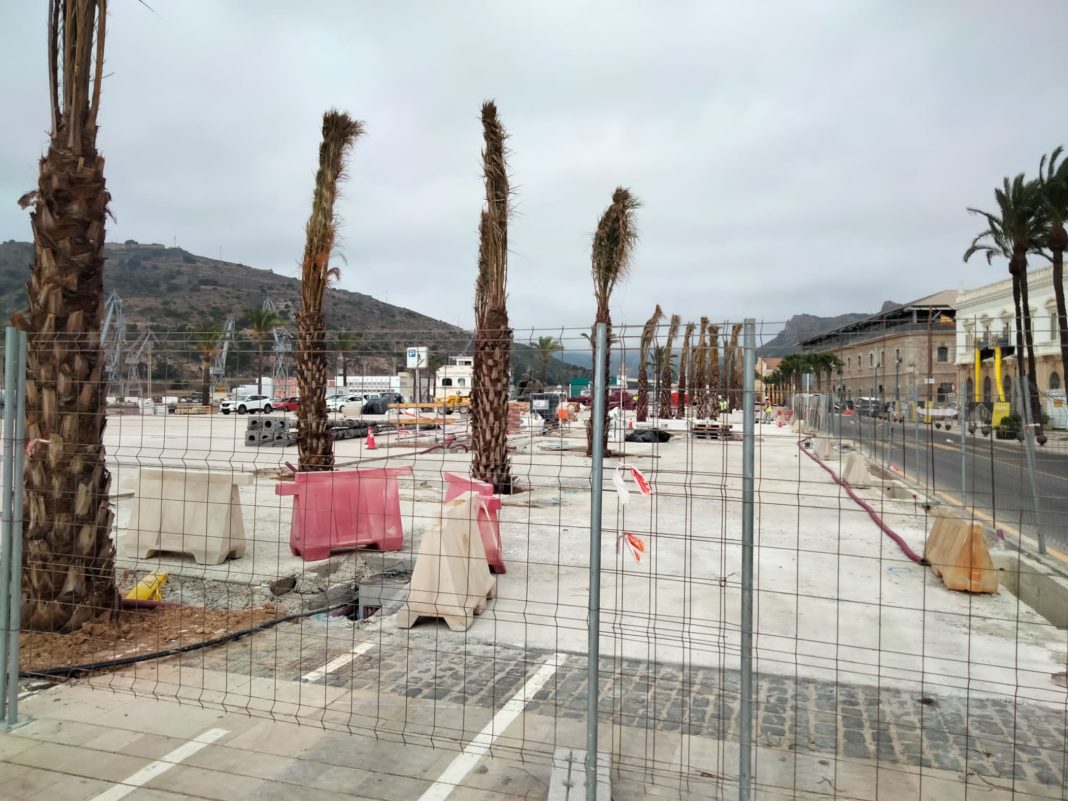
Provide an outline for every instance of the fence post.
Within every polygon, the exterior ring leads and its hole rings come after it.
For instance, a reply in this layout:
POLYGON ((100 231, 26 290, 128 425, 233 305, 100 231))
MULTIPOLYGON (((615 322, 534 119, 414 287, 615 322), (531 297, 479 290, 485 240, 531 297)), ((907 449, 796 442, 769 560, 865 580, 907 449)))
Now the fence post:
POLYGON ((22 491, 25 427, 25 396, 26 334, 8 326, 5 332, 5 381, 4 388, 2 476, 2 506, 0 532, 0 730, 9 730, 17 724, 19 637, 21 607, 22 491))
POLYGON ((595 327, 595 349, 592 417, 592 453, 590 551, 588 611, 587 723, 586 740, 586 801, 596 801, 598 783, 597 770, 599 712, 599 654, 602 506, 605 413, 607 388, 605 380, 607 339, 607 324, 598 322, 595 327))
POLYGON ((755 320, 751 318, 744 320, 743 398, 743 472, 742 539, 740 657, 739 769, 739 801, 750 801, 752 792, 752 760, 751 749, 753 726, 753 631, 754 515, 755 428, 754 421, 755 386, 755 320))

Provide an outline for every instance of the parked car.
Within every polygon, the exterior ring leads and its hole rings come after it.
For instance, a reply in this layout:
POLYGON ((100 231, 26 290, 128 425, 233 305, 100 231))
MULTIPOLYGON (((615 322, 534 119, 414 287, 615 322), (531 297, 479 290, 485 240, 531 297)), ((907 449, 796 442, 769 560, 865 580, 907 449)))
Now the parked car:
POLYGON ((286 411, 296 411, 299 406, 299 397, 290 397, 288 398, 279 398, 271 402, 274 408, 286 411))
POLYGON ((366 399, 363 394, 352 393, 354 394, 337 395, 329 397, 326 402, 327 410, 336 412, 343 413, 346 407, 362 409, 366 399))
POLYGON ((384 397, 378 397, 371 399, 364 403, 362 410, 362 414, 369 414, 382 415, 387 413, 391 400, 384 397))
POLYGON ((268 395, 249 395, 232 399, 223 400, 220 407, 223 414, 228 414, 232 411, 241 414, 256 412, 260 412, 266 414, 270 414, 273 410, 272 402, 268 395))

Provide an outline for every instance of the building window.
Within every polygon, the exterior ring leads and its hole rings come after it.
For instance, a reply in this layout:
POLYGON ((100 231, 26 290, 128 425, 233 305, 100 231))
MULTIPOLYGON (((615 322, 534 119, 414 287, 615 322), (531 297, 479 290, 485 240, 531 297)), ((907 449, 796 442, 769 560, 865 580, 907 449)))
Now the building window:
POLYGON ((1056 341, 1059 336, 1059 320, 1056 311, 1053 311, 1050 316, 1050 341, 1056 341))
POLYGON ((1003 376, 1003 392, 1006 400, 1011 402, 1012 396, 1012 384, 1010 376, 1003 376))
POLYGON ((1002 339, 1005 344, 1011 343, 1011 325, 1006 322, 1003 326, 1002 335, 1002 339))
POLYGON ((466 385, 466 379, 464 378, 458 378, 457 381, 457 386, 461 387, 465 387, 466 385))
POLYGON ((453 383, 451 378, 445 378, 442 379, 441 383, 443 387, 451 387, 453 383))
POLYGON ((948 347, 944 346, 938 346, 936 354, 936 360, 940 363, 944 363, 948 362, 948 347))
POLYGON ((874 352, 870 352, 869 355, 869 367, 874 366, 874 352))
POLYGON ((1049 380, 1049 387, 1051 391, 1061 389, 1061 379, 1060 375, 1056 372, 1051 372, 1049 380))
POLYGON ((983 379, 983 402, 988 403, 992 402, 992 385, 991 378, 988 376, 983 379))
POLYGON ((895 348, 895 364, 900 364, 901 360, 900 353, 900 348, 895 348))
POLYGON ((967 380, 966 389, 966 394, 965 403, 972 403, 974 396, 974 380, 970 376, 967 380))

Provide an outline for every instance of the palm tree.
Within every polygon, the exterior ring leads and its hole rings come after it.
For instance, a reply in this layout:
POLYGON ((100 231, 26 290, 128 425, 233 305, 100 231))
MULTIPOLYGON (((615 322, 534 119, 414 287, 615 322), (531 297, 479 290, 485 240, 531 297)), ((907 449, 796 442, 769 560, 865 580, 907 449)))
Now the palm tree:
POLYGON ((74 631, 102 611, 115 609, 117 599, 109 501, 110 478, 103 445, 106 399, 100 336, 103 293, 105 225, 110 197, 105 185, 104 160, 97 150, 98 115, 103 74, 107 0, 53 0, 49 3, 48 48, 51 123, 49 146, 39 165, 38 188, 18 200, 23 209, 32 203, 31 222, 34 241, 34 258, 28 288, 28 310, 13 317, 13 323, 28 334, 26 405, 26 434, 28 441, 43 440, 50 446, 32 451, 26 459, 24 478, 26 516, 20 533, 24 540, 22 625, 30 629, 74 631))
POLYGON ((732 325, 730 339, 725 352, 725 366, 729 357, 729 371, 726 365, 729 403, 731 409, 741 408, 743 372, 742 356, 739 341, 742 328, 742 324, 736 323, 732 325))
POLYGON ((681 319, 679 315, 673 314, 670 319, 661 369, 658 399, 658 416, 662 419, 668 419, 674 417, 674 412, 671 395, 674 372, 673 363, 674 359, 673 350, 674 339, 677 334, 681 319))
POLYGON ((275 328, 281 324, 282 318, 275 310, 267 308, 254 308, 246 311, 245 315, 258 349, 257 372, 257 391, 259 395, 263 393, 262 379, 263 373, 264 345, 267 338, 272 335, 275 328))
POLYGON ((685 419, 686 411, 687 376, 692 377, 693 372, 691 362, 691 342, 695 326, 694 322, 687 322, 683 337, 678 376, 678 416, 685 419))
POLYGON ((657 305, 653 314, 644 325, 641 336, 639 347, 639 367, 637 379, 636 420, 644 423, 648 417, 649 396, 648 387, 648 366, 650 348, 658 326, 663 314, 661 307, 657 305))
POLYGON ((297 317, 298 339, 297 377, 301 402, 298 407, 298 466, 301 471, 330 470, 334 465, 333 445, 329 432, 325 396, 328 366, 323 301, 328 282, 339 275, 339 269, 330 265, 337 229, 334 207, 348 152, 357 138, 363 133, 363 124, 334 109, 324 114, 312 209, 306 228, 306 241, 301 270, 301 307, 297 317))
POLYGON ((1040 425, 1040 406, 1038 397, 1029 301, 1027 286, 1027 254, 1039 250, 1044 240, 1046 218, 1039 184, 1035 181, 1027 182, 1022 172, 1011 181, 1006 176, 1001 189, 994 190, 999 215, 969 207, 968 212, 984 217, 988 227, 977 235, 963 257, 966 263, 975 253, 984 253, 989 264, 996 255, 1007 259, 1012 282, 1016 327, 1017 371, 1021 381, 1027 381, 1030 391, 1032 418, 1041 441, 1045 441, 1040 425), (1026 352, 1026 370, 1024 359, 1026 352))
POLYGON ((542 364, 542 382, 543 386, 547 385, 547 376, 549 363, 555 353, 563 352, 564 348, 560 341, 550 336, 541 336, 534 346, 538 358, 542 364))
POLYGON ((507 446, 507 429, 512 333, 507 312, 507 231, 510 212, 510 190, 505 151, 506 132, 499 120, 495 103, 488 101, 481 106, 484 146, 482 154, 485 189, 485 205, 480 218, 480 241, 475 306, 476 327, 472 395, 472 477, 493 484, 497 493, 512 493, 514 481, 507 446))
POLYGON ((707 337, 709 322, 709 318, 703 315, 700 320, 698 340, 693 356, 693 367, 691 381, 691 401, 694 407, 694 416, 699 419, 706 419, 709 415, 709 400, 707 388, 707 373, 708 351, 707 337))
POLYGON ((1062 375, 1068 377, 1068 312, 1065 299, 1063 258, 1065 249, 1068 249, 1068 232, 1064 226, 1068 216, 1068 160, 1057 163, 1063 148, 1058 146, 1048 159, 1044 155, 1040 161, 1039 176, 1040 195, 1048 225, 1045 242, 1052 254, 1052 276, 1057 314, 1058 331, 1061 353, 1062 375))
POLYGON ((656 346, 651 349, 649 356, 649 366, 651 367, 654 379, 654 389, 653 396, 659 399, 665 382, 670 387, 671 381, 676 376, 676 371, 669 348, 665 346, 656 346))
POLYGON ((216 321, 204 320, 188 329, 187 337, 191 350, 199 357, 201 365, 201 395, 202 403, 207 404, 211 403, 211 390, 213 382, 212 369, 214 362, 224 341, 225 327, 216 321))
MULTIPOLYGON (((595 323, 603 323, 607 325, 609 337, 606 343, 606 355, 604 373, 602 377, 606 391, 608 387, 611 343, 611 318, 609 306, 612 292, 616 285, 627 276, 633 251, 638 239, 635 214, 641 203, 627 188, 617 187, 613 194, 612 201, 601 216, 593 240, 591 254, 591 265, 596 305, 595 323)), ((593 456, 593 426, 592 419, 587 422, 587 456, 593 456)), ((608 430, 608 409, 605 403, 603 445, 607 448, 608 430)))
POLYGON ((708 330, 708 368, 709 400, 714 412, 718 415, 719 411, 718 400, 721 393, 720 368, 720 339, 719 335, 720 327, 716 324, 710 324, 708 330))
POLYGON ((335 337, 335 343, 341 367, 341 371, 343 386, 347 387, 348 369, 348 355, 359 346, 362 337, 354 332, 342 329, 338 331, 335 337))
POLYGON ((428 392, 427 397, 431 400, 435 399, 436 374, 445 364, 445 360, 440 353, 433 351, 428 353, 427 362, 427 384, 428 392))

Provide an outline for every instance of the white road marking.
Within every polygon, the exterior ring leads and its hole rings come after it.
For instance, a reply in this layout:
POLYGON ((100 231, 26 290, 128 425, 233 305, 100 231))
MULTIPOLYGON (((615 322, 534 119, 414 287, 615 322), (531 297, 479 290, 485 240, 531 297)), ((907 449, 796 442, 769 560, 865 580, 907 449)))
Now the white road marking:
POLYGON ((94 797, 91 801, 118 801, 155 778, 161 775, 225 735, 229 732, 223 729, 210 729, 192 740, 178 747, 160 759, 151 763, 122 781, 114 785, 108 790, 94 797))
POLYGON ((418 801, 444 801, 475 766, 499 735, 510 726, 533 697, 553 675, 567 657, 563 654, 553 654, 533 675, 526 683, 496 714, 493 718, 450 764, 437 780, 424 793, 418 801))
POLYGON ((371 642, 364 642, 359 644, 349 652, 338 656, 328 662, 324 665, 302 676, 299 681, 309 683, 319 681, 320 679, 344 666, 355 659, 371 650, 375 644, 371 642))

